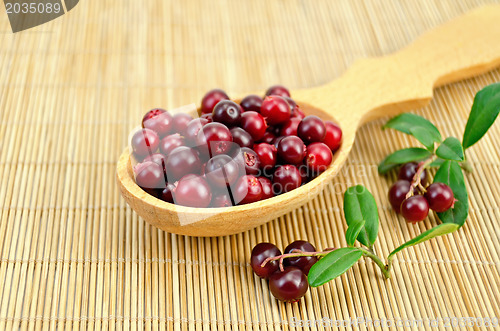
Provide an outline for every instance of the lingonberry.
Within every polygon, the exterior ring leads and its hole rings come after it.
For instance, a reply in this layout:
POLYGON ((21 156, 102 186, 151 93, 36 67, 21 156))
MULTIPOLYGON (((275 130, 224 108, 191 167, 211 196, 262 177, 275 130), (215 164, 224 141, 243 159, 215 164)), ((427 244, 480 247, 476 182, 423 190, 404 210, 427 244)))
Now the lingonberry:
POLYGON ((325 137, 323 141, 331 150, 333 152, 335 152, 340 146, 342 138, 342 131, 340 127, 336 124, 330 121, 325 121, 326 132, 325 137))
POLYGON ((277 151, 276 146, 265 143, 261 143, 259 144, 255 144, 253 150, 257 153, 260 163, 260 167, 261 169, 268 168, 272 168, 276 165, 277 159, 277 151))
POLYGON ((272 198, 274 195, 273 191, 272 184, 271 180, 265 177, 261 176, 257 178, 260 182, 262 187, 262 195, 261 199, 263 200, 265 199, 272 198))
POLYGON ((267 258, 274 257, 281 255, 281 251, 272 243, 263 242, 256 245, 252 250, 250 262, 252 268, 255 274, 261 278, 268 279, 272 274, 278 270, 279 266, 279 262, 276 260, 267 262, 263 267, 261 265, 267 258))
POLYGON ((423 196, 419 195, 415 195, 403 201, 401 205, 401 213, 408 223, 415 223, 419 222, 423 220, 427 217, 429 210, 429 206, 427 200, 423 196))
POLYGON ((162 200, 170 203, 174 203, 174 199, 173 196, 175 188, 175 186, 174 185, 169 183, 166 186, 161 192, 160 197, 162 200))
POLYGON ((260 112, 260 110, 263 100, 262 98, 256 95, 249 95, 247 96, 241 100, 240 105, 245 112, 247 111, 251 111, 260 112))
POLYGON ((254 141, 251 135, 240 127, 235 127, 230 130, 230 131, 233 138, 233 142, 237 144, 241 147, 245 147, 252 148, 254 143, 254 141))
POLYGON ((285 136, 279 136, 275 138, 272 143, 273 143, 273 144, 277 149, 279 145, 279 144, 281 141, 281 140, 285 138, 285 136))
POLYGON ((308 289, 308 284, 306 275, 299 268, 293 267, 285 267, 283 272, 278 271, 271 275, 269 279, 269 288, 274 297, 281 301, 288 302, 295 302, 304 296, 308 289))
MULTIPOLYGON (((418 163, 414 162, 410 162, 405 164, 399 169, 398 179, 406 180, 410 182, 412 182, 418 169, 418 163)), ((428 176, 427 171, 428 170, 424 170, 421 174, 420 180, 422 185, 425 186, 427 183, 428 176)))
POLYGON ((230 148, 232 144, 232 136, 230 130, 223 124, 215 122, 204 125, 203 128, 198 132, 197 139, 197 146, 207 146, 209 152, 211 156, 221 154, 227 152, 230 148))
POLYGON ((209 185, 203 177, 189 174, 180 179, 175 189, 174 194, 174 200, 176 204, 191 207, 197 207, 201 208, 208 207, 211 201, 212 195, 209 185))
POLYGON ((186 145, 185 144, 185 138, 178 133, 176 133, 167 136, 162 139, 160 143, 160 150, 163 155, 168 156, 175 148, 186 145))
POLYGON ((206 119, 202 118, 195 118, 189 122, 184 132, 184 137, 187 145, 192 147, 198 145, 197 138, 199 132, 203 127, 205 125, 209 123, 210 122, 206 119))
POLYGON ((212 196, 212 201, 210 205, 210 206, 215 208, 222 207, 229 207, 233 206, 233 203, 230 196, 227 192, 219 193, 220 192, 215 192, 212 196))
POLYGON ((159 165, 163 168, 164 168, 166 162, 166 158, 163 154, 159 153, 155 153, 146 157, 143 161, 143 162, 147 162, 150 161, 155 163, 159 165))
POLYGON ((173 126, 173 119, 171 115, 167 111, 163 109, 156 108, 149 111, 144 115, 142 122, 142 127, 150 129, 154 131, 161 137, 162 137, 170 133, 173 126))
POLYGON ((284 96, 283 98, 286 100, 289 106, 291 112, 291 116, 293 117, 295 108, 297 107, 297 105, 296 103, 292 98, 284 96))
POLYGON ((218 188, 223 188, 225 189, 227 185, 233 185, 238 178, 240 173, 238 164, 236 160, 227 155, 216 155, 209 160, 206 164, 204 171, 205 176, 207 180, 213 187, 218 188))
POLYGON ((301 110, 299 106, 296 106, 293 111, 292 114, 292 118, 299 118, 301 119, 305 118, 305 113, 301 110))
POLYGON ((154 162, 150 161, 146 161, 137 165, 135 168, 136 183, 142 188, 147 189, 157 189, 165 187, 165 179, 164 174, 163 167, 154 162))
POLYGON ((326 170, 331 163, 333 158, 332 153, 330 149, 326 144, 320 142, 316 142, 307 146, 306 153, 305 161, 309 169, 310 169, 315 173, 320 173, 326 170))
POLYGON ((326 133, 326 129, 325 125, 322 120, 318 117, 314 115, 309 115, 302 119, 297 129, 297 133, 300 138, 306 143, 318 142, 322 142, 325 137, 326 133))
POLYGON ((271 125, 275 125, 284 123, 290 119, 291 113, 290 108, 286 100, 282 97, 273 95, 265 98, 262 104, 260 113, 263 115, 267 123, 271 125))
POLYGON ((289 97, 291 96, 289 91, 286 87, 279 85, 275 85, 268 88, 265 93, 265 96, 277 95, 278 96, 285 97, 289 97))
POLYGON ((262 196, 262 186, 259 180, 255 176, 251 175, 246 175, 239 178, 235 185, 231 186, 234 199, 235 203, 242 204, 246 204, 255 202, 261 200, 262 196))
POLYGON ((249 133, 253 137, 254 141, 259 141, 264 135, 266 131, 267 127, 266 121, 262 115, 256 112, 252 111, 245 111, 241 116, 240 127, 249 133))
POLYGON ((205 113, 207 114, 203 114, 199 117, 205 119, 209 122, 207 123, 209 123, 213 122, 213 118, 212 113, 205 113))
POLYGON ((426 192, 424 195, 429 204, 429 208, 437 212, 444 212, 451 208, 455 201, 454 195, 452 190, 447 184, 437 182, 430 185, 426 188, 426 192))
POLYGON ((305 157, 306 151, 306 147, 303 141, 299 137, 295 136, 289 136, 283 138, 279 143, 277 149, 278 154, 280 158, 284 163, 288 163, 296 165, 301 163, 305 157))
POLYGON ((293 165, 281 165, 276 168, 273 177, 273 193, 278 194, 285 193, 290 191, 300 186, 302 182, 301 176, 298 169, 293 165))
MULTIPOLYGON (((303 271, 305 275, 308 275, 310 268, 318 261, 317 257, 313 256, 303 256, 301 257, 291 257, 284 259, 284 265, 289 266, 297 267, 303 271)), ((307 241, 301 240, 297 240, 288 245, 284 250, 284 254, 287 254, 297 252, 297 250, 303 252, 315 252, 316 248, 312 244, 307 241)))
POLYGON ((276 137, 272 132, 268 131, 266 131, 264 135, 261 139, 260 142, 271 144, 273 144, 274 141, 276 137))
POLYGON ((159 144, 159 138, 158 134, 154 131, 146 128, 147 129, 141 129, 136 131, 132 137, 131 142, 132 149, 135 155, 141 159, 147 156, 155 153, 158 148, 159 144))
POLYGON ((406 198, 407 193, 411 190, 411 183, 406 180, 398 180, 393 184, 389 190, 388 195, 389 201, 393 209, 399 214, 401 210, 401 205, 406 198))
POLYGON ((297 136, 297 129, 301 121, 301 119, 296 117, 297 118, 291 118, 286 122, 283 124, 280 130, 280 135, 283 136, 289 136, 293 135, 297 136))
POLYGON ((171 151, 169 155, 166 160, 165 166, 167 175, 169 182, 174 182, 178 180, 184 176, 188 174, 199 174, 202 165, 197 152, 195 150, 185 146, 180 146, 171 151))
POLYGON ((229 98, 228 96, 223 90, 219 89, 213 89, 206 93, 201 102, 201 113, 203 114, 208 113, 212 113, 213 110, 217 103, 218 103, 222 100, 228 100, 229 98))
POLYGON ((214 107, 212 115, 215 122, 219 122, 229 127, 235 126, 239 124, 241 117, 242 110, 238 104, 230 100, 222 100, 214 107))
POLYGON ((173 127, 172 131, 184 135, 185 133, 186 128, 189 122, 194 119, 189 115, 184 113, 178 113, 173 116, 173 127))
POLYGON ((244 147, 240 149, 239 149, 238 153, 235 157, 236 161, 237 159, 238 164, 243 164, 245 171, 246 174, 256 175, 259 173, 260 165, 260 161, 258 156, 256 152, 253 150, 249 148, 244 147))

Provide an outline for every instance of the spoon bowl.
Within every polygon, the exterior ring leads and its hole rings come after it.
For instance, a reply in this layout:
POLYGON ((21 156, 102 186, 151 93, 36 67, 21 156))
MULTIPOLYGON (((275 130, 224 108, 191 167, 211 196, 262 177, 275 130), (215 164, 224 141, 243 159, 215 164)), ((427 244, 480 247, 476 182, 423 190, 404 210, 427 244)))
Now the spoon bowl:
POLYGON ((117 181, 123 197, 133 210, 147 222, 165 231, 189 236, 220 236, 238 233, 254 228, 291 211, 306 203, 319 194, 337 173, 345 162, 354 142, 356 131, 363 123, 380 117, 394 115, 427 105, 432 98, 433 88, 484 73, 500 65, 500 30, 497 23, 500 19, 500 6, 494 5, 481 8, 451 21, 426 33, 404 49, 387 56, 357 61, 337 80, 319 87, 291 92, 293 98, 300 106, 306 115, 316 115, 325 120, 331 120, 342 126, 343 140, 340 148, 334 155, 333 162, 321 175, 304 185, 287 193, 268 199, 245 205, 221 208, 195 208, 176 205, 162 201, 146 193, 135 183, 131 157, 127 147, 120 157, 117 166, 117 181))

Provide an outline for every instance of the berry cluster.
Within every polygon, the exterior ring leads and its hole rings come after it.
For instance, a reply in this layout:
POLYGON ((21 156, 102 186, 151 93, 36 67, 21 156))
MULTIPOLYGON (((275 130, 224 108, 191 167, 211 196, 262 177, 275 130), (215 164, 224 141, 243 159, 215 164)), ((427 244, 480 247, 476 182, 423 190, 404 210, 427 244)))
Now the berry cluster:
POLYGON ((253 249, 251 255, 251 266, 255 274, 260 277, 269 280, 269 287, 274 297, 281 301, 288 302, 295 302, 305 295, 308 289, 308 285, 307 276, 312 266, 318 261, 316 249, 311 243, 302 240, 298 240, 293 242, 286 247, 283 256, 279 249, 273 244, 265 242, 257 244, 253 249))
POLYGON ((162 109, 153 109, 146 113, 142 121, 142 128, 131 137, 131 146, 135 159, 139 162, 134 168, 136 183, 151 195, 168 202, 191 207, 224 207, 255 202, 288 192, 306 183, 328 168, 332 161, 334 152, 340 147, 342 130, 333 122, 324 122, 316 116, 306 116, 291 97, 289 91, 281 86, 273 86, 267 90, 264 98, 254 95, 250 95, 241 100, 240 104, 230 100, 224 91, 217 89, 209 91, 202 99, 199 119, 183 113, 173 115, 162 109))
POLYGON ((449 186, 445 184, 436 182, 426 187, 428 180, 428 175, 427 171, 422 165, 415 162, 405 163, 400 169, 398 176, 398 181, 391 186, 388 195, 391 205, 396 212, 401 213, 408 223, 416 223, 425 219, 431 209, 437 212, 444 212, 453 207, 455 200, 453 192, 449 186))

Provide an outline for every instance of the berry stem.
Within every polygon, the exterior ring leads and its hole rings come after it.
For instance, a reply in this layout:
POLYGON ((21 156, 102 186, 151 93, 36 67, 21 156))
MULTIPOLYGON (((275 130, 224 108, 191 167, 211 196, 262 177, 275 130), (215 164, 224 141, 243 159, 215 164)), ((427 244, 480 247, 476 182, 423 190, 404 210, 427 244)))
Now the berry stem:
POLYGON ((420 162, 418 165, 418 168, 414 176, 411 184, 410 189, 406 196, 406 199, 410 198, 414 193, 414 189, 418 187, 422 192, 426 192, 426 190, 421 183, 421 176, 423 172, 437 157, 434 153, 432 156, 425 160, 420 162))
POLYGON ((279 260, 279 266, 281 271, 284 271, 283 261, 285 258, 298 257, 308 256, 321 257, 325 256, 332 251, 336 249, 335 248, 331 248, 323 251, 311 252, 305 252, 298 250, 294 249, 291 253, 284 254, 272 257, 269 257, 262 262, 261 266, 262 268, 268 263, 272 261, 279 260))
POLYGON ((367 257, 372 259, 377 265, 381 270, 386 280, 390 278, 390 266, 389 264, 385 265, 381 258, 374 254, 373 251, 363 248, 358 248, 363 254, 364 257, 367 257))

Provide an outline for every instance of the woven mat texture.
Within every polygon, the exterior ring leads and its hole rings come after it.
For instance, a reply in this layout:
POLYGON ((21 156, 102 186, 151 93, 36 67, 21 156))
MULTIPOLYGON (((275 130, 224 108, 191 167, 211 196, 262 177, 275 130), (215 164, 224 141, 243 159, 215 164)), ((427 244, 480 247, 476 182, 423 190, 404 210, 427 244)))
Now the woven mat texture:
MULTIPOLYGON (((196 238, 173 235, 149 226, 128 207, 120 195, 115 180, 116 160, 127 143, 128 132, 139 123, 143 113, 153 107, 169 108, 197 102, 209 88, 220 87, 232 95, 261 90, 277 82, 294 89, 319 85, 338 77, 358 58, 387 54, 402 48, 426 30, 490 1, 463 0, 387 1, 224 0, 220 1, 81 1, 74 10, 50 23, 13 35, 4 12, 0 14, 0 330, 99 329, 288 330, 293 320, 342 320, 360 317, 368 319, 439 320, 441 329, 446 317, 500 317, 500 232, 499 228, 500 165, 500 125, 496 123, 484 139, 468 153, 475 170, 465 178, 470 195, 471 213, 465 226, 454 234, 402 251, 395 260, 392 278, 386 282, 373 262, 362 260, 343 276, 310 292, 297 304, 282 304, 273 299, 266 283, 254 276, 248 263, 251 249, 257 242, 270 241, 282 248, 295 239, 308 239, 320 248, 345 246, 342 194, 347 186, 362 183, 373 193, 380 208, 381 230, 374 249, 385 257, 394 247, 438 223, 434 216, 415 226, 409 226, 391 211, 385 194, 397 175, 379 177, 375 166, 386 154, 399 148, 416 145, 416 141, 404 135, 380 129, 386 118, 370 123, 360 128, 353 150, 342 171, 319 196, 301 208, 254 230, 228 237, 196 238)), ((445 135, 461 136, 475 91, 500 79, 499 69, 479 77, 440 88, 430 106, 414 111, 432 120, 445 135)))

